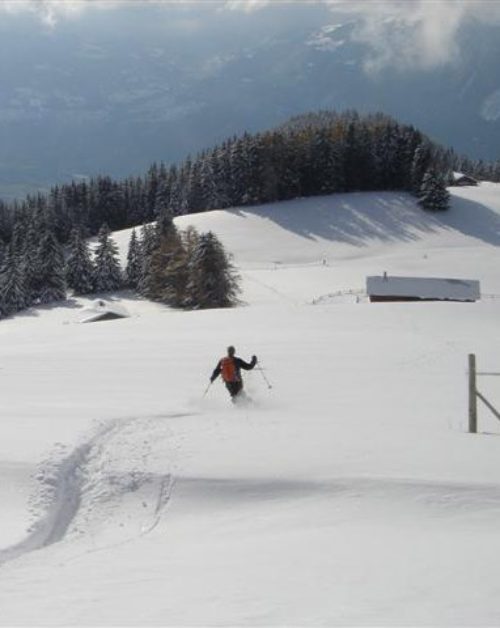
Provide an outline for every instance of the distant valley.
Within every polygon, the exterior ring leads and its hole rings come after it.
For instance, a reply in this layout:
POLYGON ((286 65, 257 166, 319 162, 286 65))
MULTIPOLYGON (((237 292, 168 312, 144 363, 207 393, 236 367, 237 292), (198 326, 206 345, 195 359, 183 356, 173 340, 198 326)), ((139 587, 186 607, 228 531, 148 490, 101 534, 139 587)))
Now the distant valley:
POLYGON ((460 31, 460 55, 457 61, 434 69, 409 71, 391 67, 366 72, 369 46, 356 38, 356 19, 337 22, 325 5, 299 5, 285 9, 276 6, 241 17, 240 13, 206 8, 172 9, 169 20, 159 7, 139 8, 132 3, 116 11, 91 13, 52 29, 41 27, 37 19, 27 20, 15 15, 2 17, 0 36, 0 198, 11 199, 50 185, 101 173, 119 177, 143 173, 153 161, 177 162, 238 132, 262 130, 283 123, 289 116, 313 110, 357 108, 360 112, 381 111, 420 128, 437 141, 475 158, 498 159, 500 134, 500 79, 498 68, 500 41, 498 26, 469 22, 460 31))

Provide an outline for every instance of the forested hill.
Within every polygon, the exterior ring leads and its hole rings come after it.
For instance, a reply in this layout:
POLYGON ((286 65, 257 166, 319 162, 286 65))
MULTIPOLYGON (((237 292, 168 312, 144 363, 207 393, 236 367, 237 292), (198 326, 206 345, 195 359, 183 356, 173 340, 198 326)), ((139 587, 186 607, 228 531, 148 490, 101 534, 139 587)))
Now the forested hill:
POLYGON ((153 164, 144 176, 117 181, 105 176, 54 187, 49 194, 30 197, 21 202, 0 204, 0 239, 9 243, 16 223, 27 228, 34 215, 47 215, 60 242, 67 242, 75 226, 86 235, 95 235, 104 222, 113 230, 149 223, 161 214, 177 215, 233 206, 242 206, 338 192, 380 190, 404 190, 418 192, 426 171, 433 169, 443 174, 453 168, 494 180, 500 180, 500 164, 472 163, 437 145, 419 131, 382 114, 362 116, 352 111, 343 113, 323 112, 301 116, 278 128, 257 134, 234 137, 177 165, 153 164))

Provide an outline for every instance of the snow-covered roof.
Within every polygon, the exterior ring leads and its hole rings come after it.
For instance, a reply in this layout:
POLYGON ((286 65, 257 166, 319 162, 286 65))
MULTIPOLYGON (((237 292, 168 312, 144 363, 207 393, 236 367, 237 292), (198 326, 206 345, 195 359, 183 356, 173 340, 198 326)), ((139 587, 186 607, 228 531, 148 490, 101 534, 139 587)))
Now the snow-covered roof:
POLYGON ((445 300, 468 301, 474 301, 480 299, 480 282, 476 280, 449 278, 407 277, 397 277, 384 274, 383 276, 368 276, 366 282, 368 295, 379 297, 392 297, 445 300))
POLYGON ((452 177, 455 182, 462 180, 468 180, 473 182, 477 182, 477 180, 473 177, 469 175, 459 172, 455 171, 452 173, 452 177))
POLYGON ((130 316, 126 308, 121 304, 114 302, 108 302, 102 299, 98 299, 93 301, 90 306, 82 310, 82 315, 80 322, 84 323, 89 322, 95 322, 103 320, 108 320, 116 318, 125 318, 130 316))

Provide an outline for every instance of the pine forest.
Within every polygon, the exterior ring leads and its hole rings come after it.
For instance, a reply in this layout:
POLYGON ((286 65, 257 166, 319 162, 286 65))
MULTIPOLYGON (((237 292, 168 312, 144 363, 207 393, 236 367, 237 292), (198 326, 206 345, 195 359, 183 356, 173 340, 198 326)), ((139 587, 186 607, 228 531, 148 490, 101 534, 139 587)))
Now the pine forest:
POLYGON ((7 316, 31 306, 65 299, 68 290, 75 294, 89 294, 128 288, 147 298, 184 308, 229 307, 237 302, 238 279, 229 256, 213 233, 179 232, 172 221, 175 216, 224 208, 254 205, 302 197, 357 191, 400 190, 414 194, 424 211, 442 211, 448 208, 448 186, 452 171, 460 171, 481 179, 500 181, 500 163, 474 162, 434 143, 414 127, 401 124, 382 114, 361 116, 354 111, 339 113, 326 111, 294 118, 282 126, 265 132, 234 137, 179 164, 153 164, 143 177, 131 177, 121 181, 102 176, 55 186, 48 192, 10 203, 0 201, 0 316, 7 316), (132 227, 140 229, 132 232, 126 270, 121 270, 111 232, 132 227), (88 240, 97 237, 97 244, 91 252, 88 240))

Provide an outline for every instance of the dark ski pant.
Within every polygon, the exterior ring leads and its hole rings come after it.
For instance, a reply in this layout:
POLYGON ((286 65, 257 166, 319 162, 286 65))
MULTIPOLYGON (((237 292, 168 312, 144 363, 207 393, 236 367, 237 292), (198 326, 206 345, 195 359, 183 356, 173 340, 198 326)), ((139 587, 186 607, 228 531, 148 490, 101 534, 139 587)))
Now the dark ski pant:
POLYGON ((231 397, 232 401, 234 401, 237 396, 242 391, 243 385, 242 381, 236 381, 232 382, 225 382, 226 387, 231 397))

